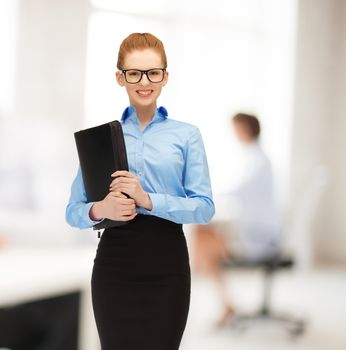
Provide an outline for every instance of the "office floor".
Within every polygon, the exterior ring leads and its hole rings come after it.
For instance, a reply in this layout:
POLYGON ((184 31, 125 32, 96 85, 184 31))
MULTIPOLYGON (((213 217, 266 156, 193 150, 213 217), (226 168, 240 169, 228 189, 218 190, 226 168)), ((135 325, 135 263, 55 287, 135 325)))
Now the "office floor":
MULTIPOLYGON (((276 277, 273 291, 273 308, 306 318, 307 324, 307 331, 301 338, 291 339, 283 328, 271 323, 256 323, 243 333, 237 332, 230 327, 220 330, 214 329, 214 323, 220 310, 220 306, 216 298, 216 292, 213 286, 204 278, 200 276, 193 276, 190 313, 188 323, 182 343, 181 350, 272 350, 346 350, 346 270, 326 269, 320 269, 309 273, 301 273, 287 272, 281 273, 276 277)), ((235 303, 241 311, 253 311, 259 303, 262 278, 259 272, 239 271, 230 271, 227 275, 227 281, 235 303)))

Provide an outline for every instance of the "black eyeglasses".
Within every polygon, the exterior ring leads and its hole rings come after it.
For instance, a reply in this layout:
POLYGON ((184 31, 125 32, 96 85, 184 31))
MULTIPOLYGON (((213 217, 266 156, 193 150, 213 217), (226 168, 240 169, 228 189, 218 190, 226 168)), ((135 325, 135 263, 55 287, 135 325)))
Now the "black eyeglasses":
POLYGON ((124 75, 127 82, 131 84, 135 84, 140 82, 143 76, 143 74, 145 74, 150 82, 154 83, 158 83, 162 82, 164 78, 164 74, 166 70, 165 68, 152 68, 154 69, 145 70, 129 69, 125 70, 121 70, 121 71, 124 75))

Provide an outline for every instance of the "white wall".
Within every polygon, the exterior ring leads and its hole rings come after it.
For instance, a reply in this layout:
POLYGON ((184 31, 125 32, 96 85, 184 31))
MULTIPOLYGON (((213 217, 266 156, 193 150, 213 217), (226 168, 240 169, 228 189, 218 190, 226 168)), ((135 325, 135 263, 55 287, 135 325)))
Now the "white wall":
POLYGON ((312 182, 315 165, 323 164, 329 170, 330 182, 323 196, 313 220, 311 235, 316 261, 341 261, 346 262, 346 218, 345 214, 346 200, 346 164, 343 153, 346 148, 346 140, 345 136, 346 126, 346 100, 344 96, 346 87, 346 2, 342 0, 300 0, 298 26, 297 68, 296 77, 296 101, 293 131, 291 171, 292 181, 291 189, 292 193, 292 204, 299 202, 302 190, 312 182))
POLYGON ((0 119, 2 118, 9 117, 14 112, 15 94, 15 81, 17 57, 16 52, 17 35, 18 19, 17 15, 18 9, 18 0, 0 0, 0 43, 1 47, 0 62, 0 119))
POLYGON ((84 95, 87 33, 87 25, 89 13, 89 2, 85 0, 18 0, 12 2, 5 0, 0 3, 7 11, 3 15, 11 21, 1 21, 0 26, 13 42, 7 41, 7 36, 0 34, 1 54, 0 62, 6 59, 11 62, 4 76, 8 78, 6 85, 1 78, 0 93, 4 89, 3 84, 9 90, 0 97, 0 114, 7 118, 0 118, 0 137, 1 144, 0 155, 0 193, 1 197, 0 206, 0 234, 8 236, 10 240, 34 244, 69 242, 80 239, 81 235, 73 235, 64 218, 64 211, 69 196, 71 183, 77 169, 77 161, 73 133, 82 123, 84 116, 84 95))
POLYGON ((88 18, 88 1, 82 0, 69 1, 65 0, 21 0, 19 4, 17 51, 16 113, 19 118, 35 118, 39 117, 57 120, 70 125, 77 125, 79 120, 83 117, 83 109, 85 74, 87 24, 88 18))

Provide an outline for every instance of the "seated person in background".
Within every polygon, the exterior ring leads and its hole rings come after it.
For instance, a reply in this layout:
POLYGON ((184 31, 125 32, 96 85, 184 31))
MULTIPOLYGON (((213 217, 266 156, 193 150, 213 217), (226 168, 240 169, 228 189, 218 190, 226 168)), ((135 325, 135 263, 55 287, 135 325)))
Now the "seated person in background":
POLYGON ((230 301, 222 266, 224 261, 230 259, 252 262, 254 263, 269 259, 279 252, 282 238, 282 232, 278 212, 273 195, 273 187, 271 165, 269 160, 262 150, 259 144, 260 124, 257 118, 240 112, 232 118, 232 125, 237 139, 241 146, 241 160, 234 170, 239 173, 237 178, 231 189, 221 197, 215 196, 216 210, 227 210, 227 220, 218 221, 216 215, 214 220, 208 225, 199 225, 195 227, 193 263, 194 272, 206 272, 216 284, 224 309, 218 322, 218 326, 224 326, 235 315, 234 307, 230 301))

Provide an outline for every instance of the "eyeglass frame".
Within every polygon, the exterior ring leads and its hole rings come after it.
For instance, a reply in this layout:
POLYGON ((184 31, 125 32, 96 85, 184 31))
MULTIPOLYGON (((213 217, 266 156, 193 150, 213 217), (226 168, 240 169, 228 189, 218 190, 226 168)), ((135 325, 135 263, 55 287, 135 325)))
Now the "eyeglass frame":
POLYGON ((164 79, 164 75, 167 69, 165 68, 152 68, 147 70, 131 69, 121 69, 120 72, 122 72, 124 75, 126 82, 130 84, 138 84, 142 79, 144 74, 145 74, 148 80, 152 83, 161 83, 164 79), (152 81, 149 77, 147 73, 153 70, 161 70, 163 73, 162 80, 155 82, 152 81), (133 71, 137 71, 141 73, 141 77, 140 78, 137 82, 129 82, 126 77, 126 72, 129 71, 133 71))

